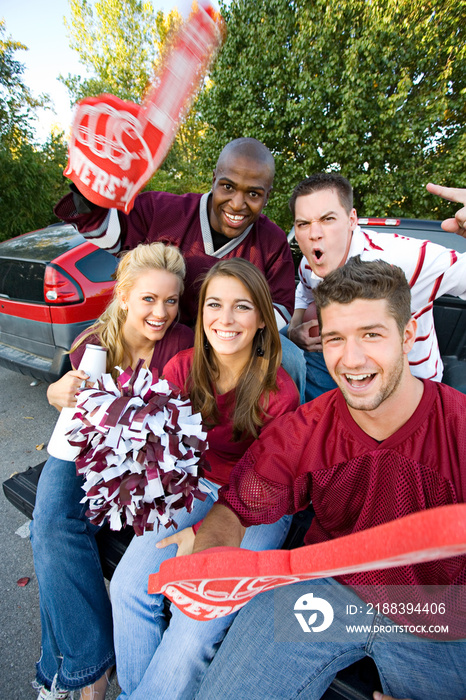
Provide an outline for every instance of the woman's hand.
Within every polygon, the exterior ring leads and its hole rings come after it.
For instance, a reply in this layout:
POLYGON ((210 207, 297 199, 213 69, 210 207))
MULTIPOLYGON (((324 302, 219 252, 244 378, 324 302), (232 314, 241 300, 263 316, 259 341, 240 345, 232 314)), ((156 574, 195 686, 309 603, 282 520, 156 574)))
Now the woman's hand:
MULTIPOLYGON (((397 700, 391 696, 386 695, 379 692, 380 691, 375 691, 373 694, 373 700, 397 700)), ((408 700, 410 699, 405 699, 408 700)))
POLYGON ((56 382, 48 386, 47 393, 47 398, 50 404, 60 411, 62 408, 69 407, 71 408, 76 406, 76 395, 83 381, 88 379, 88 375, 81 370, 73 370, 68 372, 56 382))
POLYGON ((180 556, 192 554, 194 544, 195 536, 193 529, 190 527, 179 531, 174 534, 159 541, 156 545, 157 548, 163 548, 170 545, 175 544, 178 546, 176 556, 180 556))

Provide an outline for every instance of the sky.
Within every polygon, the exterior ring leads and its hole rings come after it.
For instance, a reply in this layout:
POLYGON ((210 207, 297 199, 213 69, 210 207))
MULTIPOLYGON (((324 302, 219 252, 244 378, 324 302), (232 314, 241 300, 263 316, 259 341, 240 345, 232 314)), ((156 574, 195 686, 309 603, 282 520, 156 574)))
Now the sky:
POLYGON ((39 113, 39 120, 37 124, 37 136, 41 140, 47 137, 53 125, 58 124, 66 131, 71 123, 71 111, 67 89, 58 80, 59 74, 85 74, 83 66, 79 63, 78 54, 70 49, 63 20, 64 15, 70 16, 68 0, 3 0, 0 4, 0 16, 5 19, 7 35, 27 46, 29 51, 15 51, 15 59, 26 65, 23 80, 35 97, 44 92, 49 94, 54 103, 56 114, 42 109, 39 113))
MULTIPOLYGON (((57 125, 68 132, 72 117, 67 88, 57 79, 60 74, 86 75, 84 68, 79 62, 78 54, 69 47, 69 42, 63 18, 71 16, 68 0, 0 0, 0 17, 5 19, 7 35, 28 47, 28 51, 17 51, 14 58, 27 66, 23 76, 23 81, 36 97, 42 93, 48 93, 54 102, 55 112, 40 110, 36 131, 37 138, 42 142, 46 139, 53 126, 57 125)), ((153 0, 153 6, 166 12, 177 4, 184 15, 186 0, 153 0)))

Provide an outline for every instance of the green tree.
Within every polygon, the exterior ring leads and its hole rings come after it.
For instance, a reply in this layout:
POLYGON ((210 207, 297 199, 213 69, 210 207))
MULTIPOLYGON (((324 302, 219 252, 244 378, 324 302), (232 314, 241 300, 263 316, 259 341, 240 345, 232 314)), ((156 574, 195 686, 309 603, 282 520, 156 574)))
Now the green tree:
POLYGON ((23 80, 24 65, 14 57, 17 50, 27 50, 24 45, 7 36, 5 22, 0 20, 0 241, 8 238, 46 225, 57 219, 53 214, 53 205, 66 190, 65 181, 62 174, 66 161, 67 150, 63 134, 51 135, 43 146, 37 146, 33 141, 37 107, 48 107, 49 99, 45 94, 35 99, 23 80))
POLYGON ((151 3, 138 0, 123 0, 117 3, 112 0, 101 0, 93 4, 87 0, 70 0, 71 20, 64 20, 69 34, 71 48, 78 52, 80 61, 92 77, 83 79, 79 76, 69 76, 63 80, 74 100, 87 96, 94 96, 106 91, 121 98, 139 103, 143 95, 160 55, 167 34, 181 19, 176 11, 165 17, 162 11, 155 13, 151 3))
POLYGON ((277 176, 267 213, 285 228, 291 224, 286 202, 295 183, 315 171, 336 170, 348 177, 354 186, 360 215, 442 216, 450 207, 424 192, 427 180, 458 185, 466 185, 466 41, 461 32, 466 16, 466 0, 313 0, 266 0, 251 4, 243 0, 234 0, 222 10, 229 30, 226 43, 212 74, 212 88, 200 98, 201 116, 209 126, 203 153, 208 162, 223 142, 238 136, 254 136, 268 145, 276 156, 277 176))
POLYGON ((25 138, 31 139, 34 131, 35 110, 39 107, 46 107, 49 102, 47 95, 42 95, 38 98, 33 97, 30 90, 23 81, 24 65, 15 58, 15 52, 19 50, 27 50, 26 46, 12 39, 6 32, 5 20, 0 19, 0 142, 4 144, 8 143, 13 147, 19 141, 25 138))
POLYGON ((29 231, 44 227, 58 220, 53 213, 53 205, 69 190, 63 174, 67 159, 67 148, 63 133, 52 135, 40 149, 25 139, 21 140, 13 151, 4 144, 0 144, 0 241, 29 231))

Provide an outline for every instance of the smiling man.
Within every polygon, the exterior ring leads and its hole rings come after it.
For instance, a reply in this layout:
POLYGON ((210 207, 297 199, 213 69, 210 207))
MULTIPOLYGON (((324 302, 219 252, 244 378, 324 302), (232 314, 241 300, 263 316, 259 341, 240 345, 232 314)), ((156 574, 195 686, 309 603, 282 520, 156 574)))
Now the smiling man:
POLYGON ((334 173, 319 173, 304 180, 297 185, 289 202, 294 221, 296 239, 303 254, 299 269, 300 281, 296 290, 295 309, 288 330, 289 338, 305 351, 307 375, 306 386, 306 401, 336 387, 323 361, 321 337, 309 331, 318 324, 316 320, 306 320, 305 312, 313 301, 315 288, 330 272, 345 264, 350 258, 359 255, 366 261, 381 259, 400 266, 406 274, 411 290, 411 311, 418 321, 418 333, 409 358, 413 375, 441 382, 443 366, 435 333, 432 307, 433 301, 445 293, 466 298, 466 255, 429 242, 373 231, 364 231, 358 226, 357 213, 353 206, 353 194, 351 184, 343 177, 334 173))
MULTIPOLYGON (((410 314, 410 290, 402 270, 383 261, 361 262, 359 255, 328 275, 315 291, 325 360, 338 387, 273 422, 239 461, 195 538, 195 553, 214 546, 239 546, 246 527, 272 522, 313 504, 315 515, 304 541, 308 544, 326 542, 425 510, 466 501, 466 442, 463 438, 466 396, 441 383, 413 377, 407 358, 416 338, 416 321, 410 314)), ((466 556, 426 562, 297 583, 258 595, 239 612, 209 669, 196 698, 200 700, 321 698, 339 670, 369 654, 377 665, 384 692, 398 698, 461 700, 466 697, 465 655, 466 651, 466 556), (317 628, 306 629, 296 623, 294 611, 303 594, 317 602, 308 611, 309 626, 315 623, 324 601, 332 607, 335 616, 325 635, 317 628)))
POLYGON ((417 322, 410 314, 409 295, 403 273, 400 268, 391 268, 384 263, 361 264, 359 256, 350 261, 348 275, 354 275, 350 285, 344 275, 340 275, 342 285, 340 291, 326 285, 316 291, 316 296, 319 301, 318 315, 322 326, 322 341, 327 368, 342 394, 350 414, 357 424, 368 434, 377 440, 382 441, 397 431, 411 416, 419 404, 423 393, 423 383, 410 373, 407 357, 415 342, 417 322), (381 280, 385 270, 388 279, 381 280))
POLYGON ((293 261, 285 233, 262 213, 271 192, 275 169, 273 156, 265 145, 253 138, 241 138, 228 143, 221 152, 214 171, 211 192, 202 195, 193 193, 182 195, 150 191, 137 196, 133 210, 127 215, 116 210, 108 210, 94 205, 83 197, 72 184, 73 192, 62 199, 55 208, 56 215, 65 221, 74 224, 89 241, 113 253, 133 248, 140 242, 161 241, 178 246, 183 253, 187 264, 185 291, 180 303, 181 321, 192 325, 196 316, 200 275, 206 272, 220 259, 239 257, 249 260, 265 274, 270 287, 279 328, 288 322, 293 311, 295 283, 293 261))

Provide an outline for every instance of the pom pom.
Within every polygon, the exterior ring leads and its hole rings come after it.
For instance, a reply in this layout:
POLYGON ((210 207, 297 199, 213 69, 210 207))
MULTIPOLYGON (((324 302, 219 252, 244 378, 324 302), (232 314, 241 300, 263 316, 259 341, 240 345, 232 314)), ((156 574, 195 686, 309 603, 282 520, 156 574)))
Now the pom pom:
POLYGON ((190 400, 180 396, 177 388, 165 380, 159 380, 156 370, 143 369, 141 360, 134 372, 130 368, 119 375, 116 385, 110 374, 103 374, 94 387, 82 390, 79 395, 71 429, 67 437, 71 445, 79 447, 81 451, 76 461, 77 471, 85 480, 83 488, 87 495, 80 502, 89 502, 88 518, 97 525, 108 519, 111 529, 118 530, 126 524, 132 525, 137 536, 161 524, 168 528, 176 523, 173 517, 177 509, 186 508, 190 513, 195 498, 205 499, 206 494, 198 478, 209 468, 203 457, 207 444, 200 413, 193 414, 190 400))

